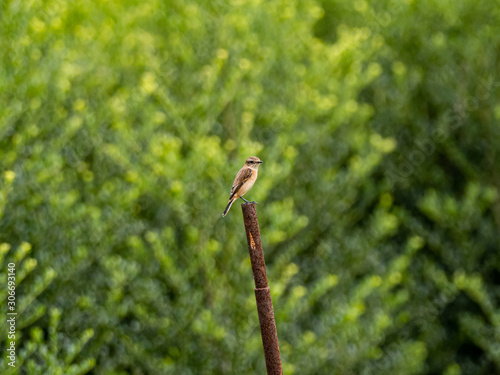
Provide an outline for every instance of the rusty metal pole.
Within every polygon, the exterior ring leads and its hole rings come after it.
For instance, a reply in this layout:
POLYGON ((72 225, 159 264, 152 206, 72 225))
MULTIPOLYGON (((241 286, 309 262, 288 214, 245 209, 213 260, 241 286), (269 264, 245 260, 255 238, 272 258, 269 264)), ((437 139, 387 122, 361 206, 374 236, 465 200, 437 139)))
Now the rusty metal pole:
POLYGON ((268 375, 282 375, 282 370, 278 340, 270 289, 268 285, 266 271, 264 256, 261 242, 260 233, 256 210, 254 203, 246 203, 241 205, 243 213, 244 222, 255 285, 255 294, 265 358, 266 366, 268 375))

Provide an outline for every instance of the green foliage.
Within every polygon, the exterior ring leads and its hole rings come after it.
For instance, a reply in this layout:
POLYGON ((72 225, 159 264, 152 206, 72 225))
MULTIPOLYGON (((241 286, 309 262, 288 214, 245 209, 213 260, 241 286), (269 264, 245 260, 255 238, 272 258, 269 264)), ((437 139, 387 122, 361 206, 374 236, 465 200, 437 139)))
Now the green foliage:
MULTIPOLYGON (((0 245, 0 262, 2 266, 1 279, 7 281, 7 272, 15 273, 14 303, 8 305, 14 307, 5 311, 18 315, 10 315, 0 323, 0 330, 11 333, 7 319, 15 318, 15 328, 14 337, 5 335, 6 350, 14 341, 17 355, 14 367, 7 364, 13 360, 4 355, 0 360, 0 365, 4 374, 13 374, 18 373, 16 367, 22 367, 30 374, 70 374, 75 375, 87 373, 94 365, 94 359, 87 359, 81 363, 74 363, 75 357, 80 354, 85 343, 92 337, 93 333, 91 329, 84 332, 82 338, 75 344, 68 341, 65 345, 66 358, 61 358, 57 328, 60 317, 60 311, 56 309, 50 310, 50 318, 48 328, 48 339, 45 341, 43 330, 37 325, 44 325, 42 321, 46 311, 46 306, 37 300, 39 296, 54 279, 56 275, 53 269, 49 267, 42 276, 32 276, 32 272, 36 274, 37 262, 34 258, 26 258, 32 249, 32 245, 23 241, 13 255, 9 258, 11 246, 5 242, 0 245), (25 337, 29 326, 31 327, 29 337, 25 337), (19 347, 19 342, 22 342, 21 351, 19 347)), ((9 290, 5 288, 0 293, 0 301, 3 306, 7 306, 7 300, 9 290)))
MULTIPOLYGON (((265 370, 250 267, 240 209, 236 203, 226 218, 221 218, 234 175, 248 156, 257 155, 264 161, 256 184, 247 196, 257 202, 285 374, 499 374, 500 186, 499 72, 500 14, 496 2, 372 1, 235 2, 123 1, 92 2, 50 0, 42 2, 8 1, 1 4, 0 73, 0 245, 3 281, 8 262, 16 262, 19 315, 17 347, 19 366, 11 374, 263 374, 265 370)), ((0 300, 5 307, 7 288, 0 287, 0 300)), ((9 368, 1 357, 2 371, 9 368)))

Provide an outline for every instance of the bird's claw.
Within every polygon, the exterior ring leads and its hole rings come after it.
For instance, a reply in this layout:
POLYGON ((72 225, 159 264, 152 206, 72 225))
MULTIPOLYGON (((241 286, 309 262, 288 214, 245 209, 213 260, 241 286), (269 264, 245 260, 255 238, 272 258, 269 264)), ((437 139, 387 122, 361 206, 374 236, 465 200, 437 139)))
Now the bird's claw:
POLYGON ((245 203, 244 204, 252 203, 253 204, 257 204, 258 206, 258 202, 253 201, 249 201, 241 197, 240 198, 244 200, 245 203))

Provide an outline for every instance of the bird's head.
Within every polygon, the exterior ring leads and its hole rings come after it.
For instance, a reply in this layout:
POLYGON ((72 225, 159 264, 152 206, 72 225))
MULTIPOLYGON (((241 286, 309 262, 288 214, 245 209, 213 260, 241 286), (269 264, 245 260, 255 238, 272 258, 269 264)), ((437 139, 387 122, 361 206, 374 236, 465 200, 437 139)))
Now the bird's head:
POLYGON ((257 169, 258 167, 262 162, 258 157, 252 156, 253 157, 249 157, 244 164, 253 169, 257 169))

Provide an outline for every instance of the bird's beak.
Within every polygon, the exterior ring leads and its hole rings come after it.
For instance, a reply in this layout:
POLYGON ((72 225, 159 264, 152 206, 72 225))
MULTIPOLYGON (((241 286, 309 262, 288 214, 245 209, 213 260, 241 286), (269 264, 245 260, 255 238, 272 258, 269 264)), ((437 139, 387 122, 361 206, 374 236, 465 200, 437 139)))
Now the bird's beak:
POLYGON ((258 164, 262 163, 264 162, 260 160, 258 163, 260 163, 258 164))

